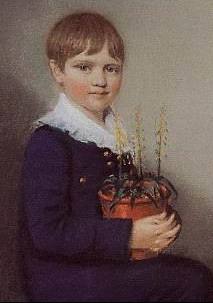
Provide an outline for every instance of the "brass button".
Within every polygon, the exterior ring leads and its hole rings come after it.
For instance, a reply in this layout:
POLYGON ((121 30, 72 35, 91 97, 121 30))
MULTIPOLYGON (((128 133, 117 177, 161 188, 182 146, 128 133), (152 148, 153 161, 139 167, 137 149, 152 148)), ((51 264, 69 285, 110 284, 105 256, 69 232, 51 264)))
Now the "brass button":
POLYGON ((79 178, 81 179, 78 181, 82 184, 84 184, 86 182, 86 178, 87 177, 83 176, 79 178))
POLYGON ((102 149, 103 155, 105 157, 110 157, 112 154, 112 152, 109 148, 105 147, 102 149))
POLYGON ((104 153, 104 157, 108 157, 109 155, 109 151, 105 151, 104 153))
POLYGON ((107 164, 109 166, 110 166, 114 163, 112 161, 108 161, 107 164))

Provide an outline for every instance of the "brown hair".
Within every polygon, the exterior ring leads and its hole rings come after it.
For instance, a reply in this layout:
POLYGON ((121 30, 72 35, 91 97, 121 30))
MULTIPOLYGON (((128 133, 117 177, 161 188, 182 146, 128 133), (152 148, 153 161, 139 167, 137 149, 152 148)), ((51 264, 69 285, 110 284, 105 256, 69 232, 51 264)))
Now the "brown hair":
POLYGON ((119 59, 124 63, 124 46, 123 41, 113 24, 100 14, 96 13, 90 13, 76 13, 68 15, 57 22, 50 32, 47 41, 46 53, 49 60, 52 58, 63 72, 65 64, 67 59, 76 55, 84 51, 88 48, 88 55, 100 52, 104 44, 107 41, 109 49, 109 53, 114 59, 119 59))

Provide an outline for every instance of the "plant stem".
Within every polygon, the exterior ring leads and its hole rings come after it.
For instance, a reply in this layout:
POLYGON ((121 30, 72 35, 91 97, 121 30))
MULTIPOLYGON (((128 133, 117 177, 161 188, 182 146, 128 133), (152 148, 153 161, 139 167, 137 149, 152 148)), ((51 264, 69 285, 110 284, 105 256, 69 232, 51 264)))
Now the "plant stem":
POLYGON ((143 178, 143 174, 142 161, 141 149, 142 150, 140 139, 139 142, 139 178, 143 178))
POLYGON ((141 124, 141 117, 139 116, 139 112, 137 112, 136 115, 136 138, 137 144, 136 142, 137 150, 137 158, 138 172, 139 178, 143 178, 143 174, 142 161, 142 141, 141 124))
POLYGON ((158 180, 160 178, 161 170, 161 151, 162 137, 160 133, 159 149, 158 154, 158 167, 157 174, 158 180))
POLYGON ((119 183, 121 183, 122 171, 122 156, 120 152, 119 163, 119 183))

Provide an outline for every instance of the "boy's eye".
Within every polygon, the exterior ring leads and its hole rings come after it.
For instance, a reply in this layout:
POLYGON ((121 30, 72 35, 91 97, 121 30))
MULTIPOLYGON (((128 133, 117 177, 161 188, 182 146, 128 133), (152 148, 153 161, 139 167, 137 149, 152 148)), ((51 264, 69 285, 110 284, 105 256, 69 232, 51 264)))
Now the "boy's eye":
POLYGON ((109 66, 105 66, 107 67, 105 68, 107 72, 112 73, 119 73, 120 71, 120 67, 112 65, 107 65, 109 66))
POLYGON ((88 72, 92 69, 91 68, 89 65, 85 64, 78 64, 80 65, 76 65, 75 67, 84 72, 88 72))

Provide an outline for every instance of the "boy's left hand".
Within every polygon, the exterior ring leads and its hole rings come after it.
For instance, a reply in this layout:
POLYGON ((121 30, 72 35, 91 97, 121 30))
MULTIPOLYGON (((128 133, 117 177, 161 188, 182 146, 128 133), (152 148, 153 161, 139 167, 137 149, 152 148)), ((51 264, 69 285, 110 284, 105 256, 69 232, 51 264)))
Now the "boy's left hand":
POLYGON ((173 212, 169 214, 169 217, 161 221, 155 222, 158 226, 158 228, 157 232, 158 238, 155 243, 155 247, 151 249, 155 252, 161 252, 168 248, 177 238, 180 233, 181 229, 181 221, 180 217, 177 212, 173 210, 173 212))

